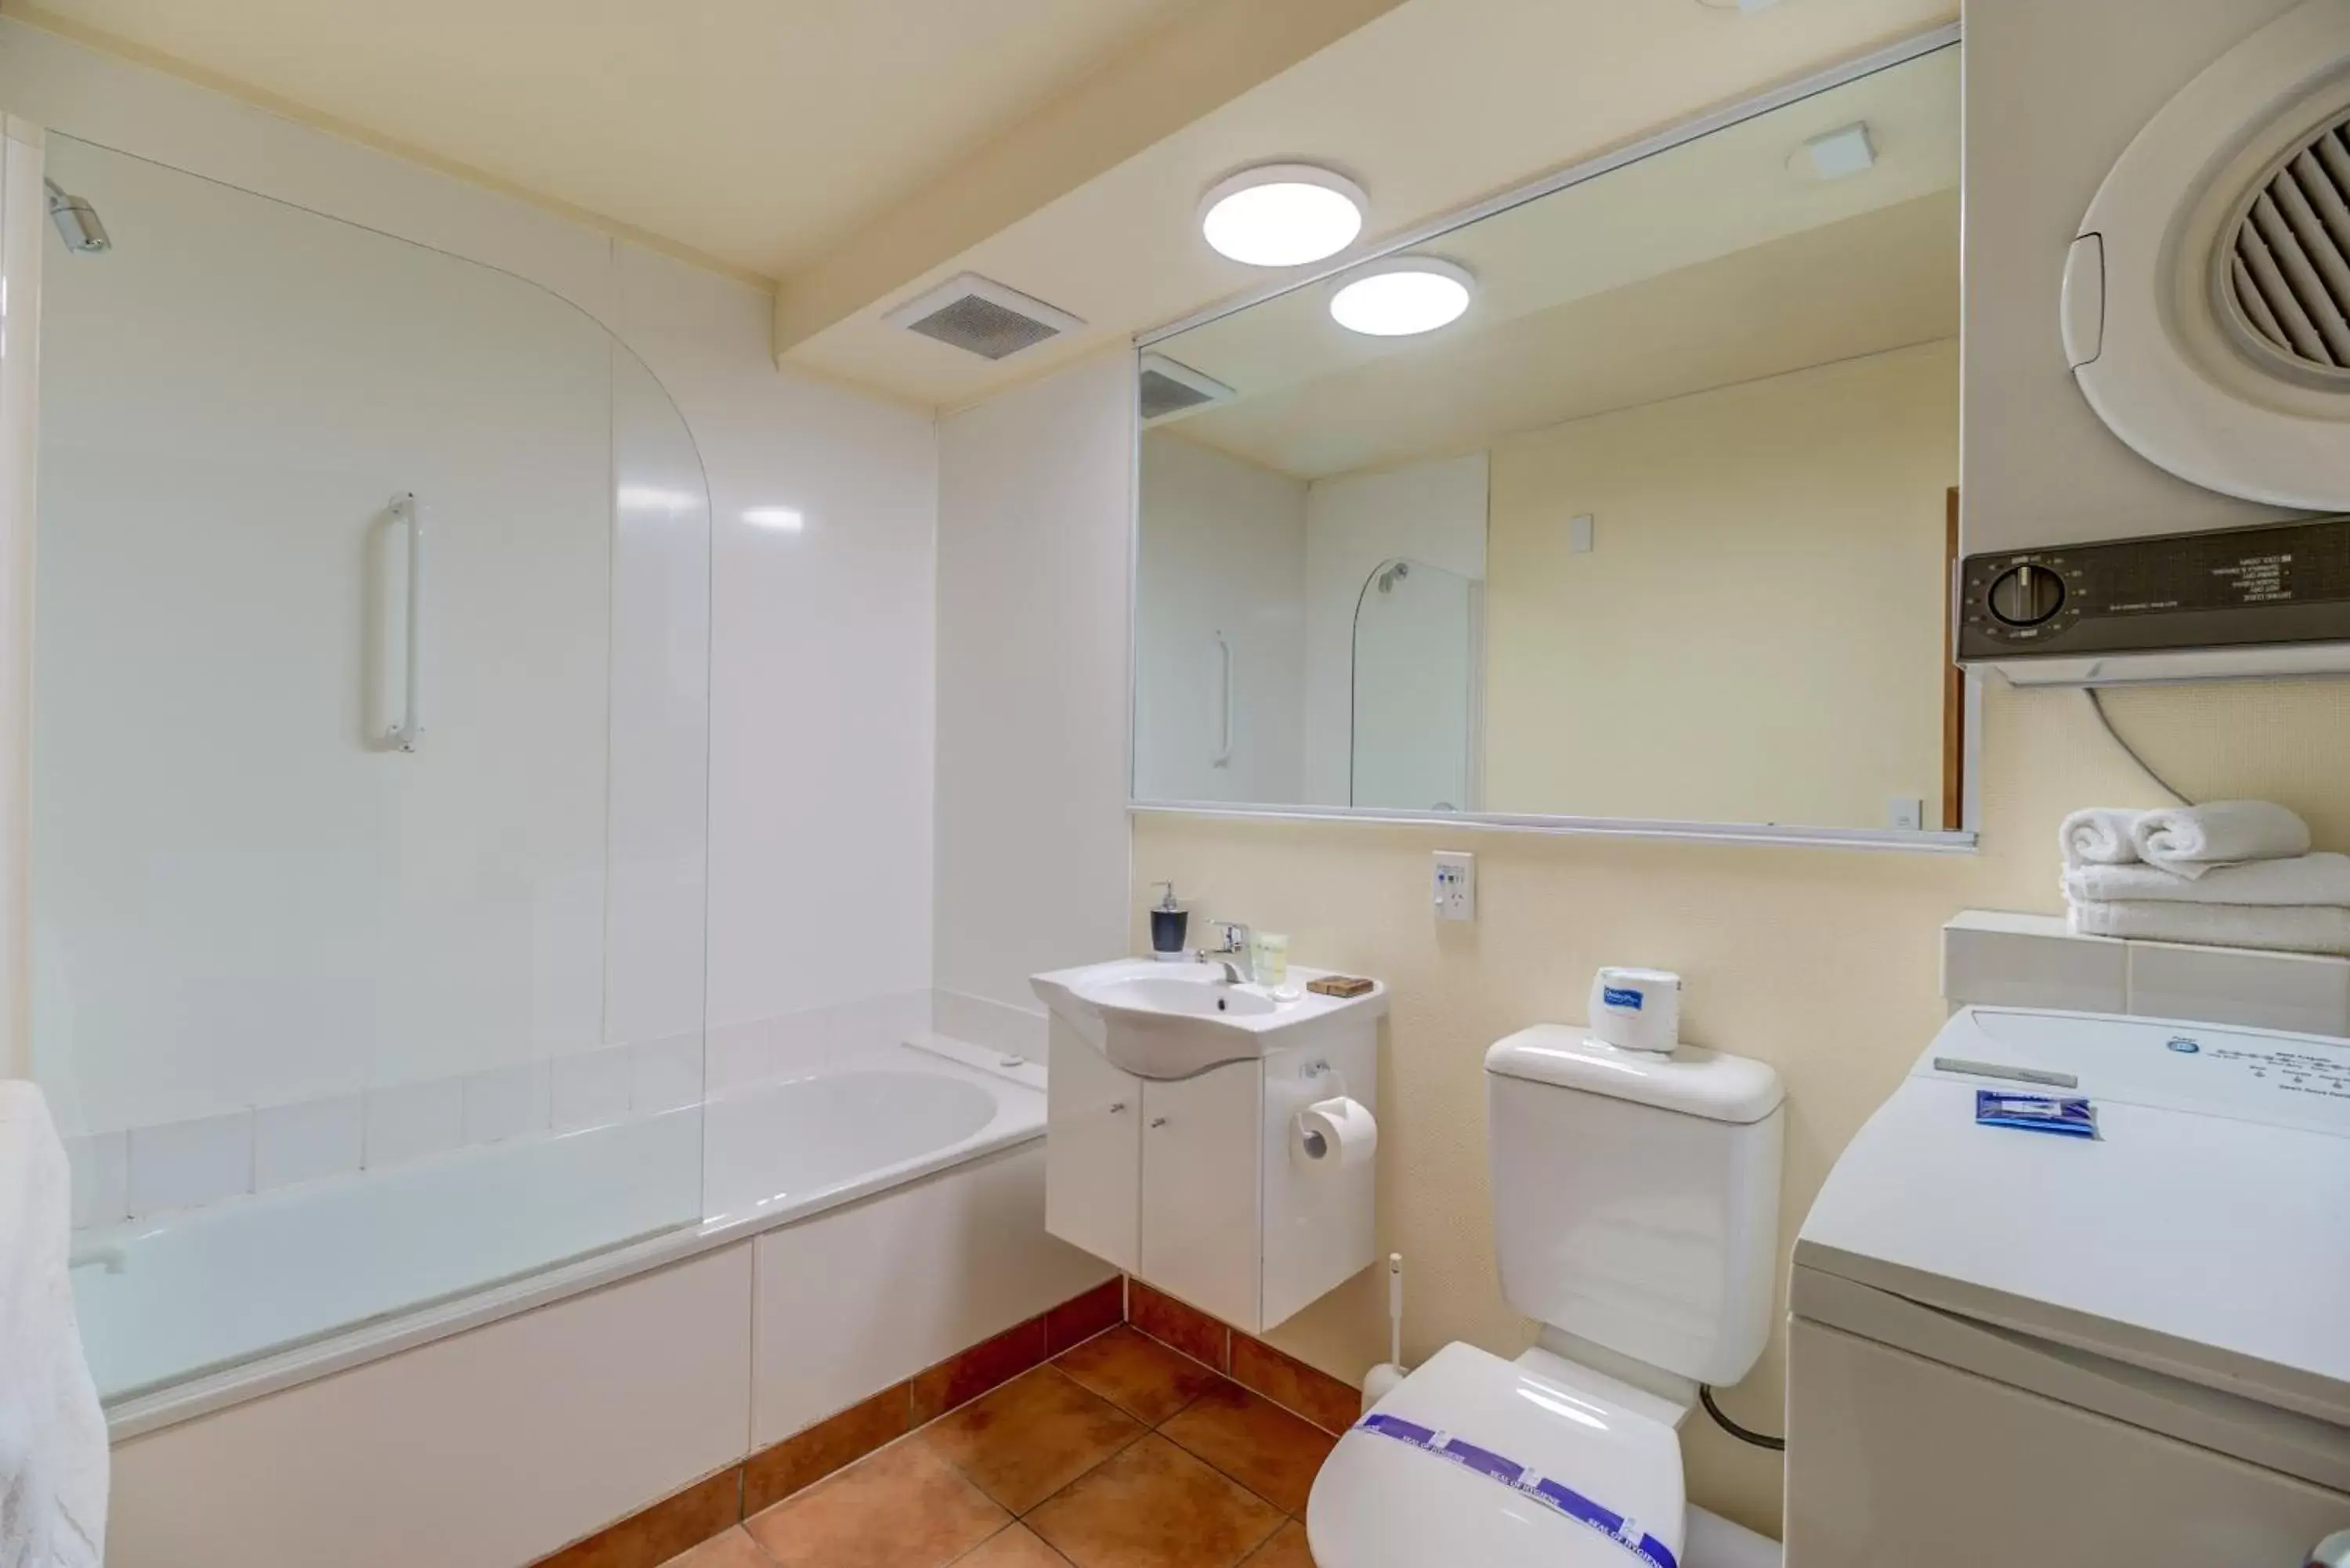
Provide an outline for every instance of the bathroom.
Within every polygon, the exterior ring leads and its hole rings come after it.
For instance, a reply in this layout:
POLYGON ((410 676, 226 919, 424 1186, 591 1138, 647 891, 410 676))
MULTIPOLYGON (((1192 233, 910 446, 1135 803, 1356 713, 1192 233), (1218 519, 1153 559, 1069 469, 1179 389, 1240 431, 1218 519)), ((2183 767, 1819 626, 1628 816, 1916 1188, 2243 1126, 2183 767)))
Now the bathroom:
MULTIPOLYGON (((1690 1523, 1615 1503, 1692 1568, 1909 1561, 1948 1521, 1893 1468, 1850 1479, 1875 1430, 1824 1359, 1796 1238, 1823 1242, 1939 1038, 1981 1008, 2043 1008, 2330 1040, 2350 1035, 2350 961, 2068 922, 2059 830, 2081 809, 2271 801, 2350 851, 2350 633, 2254 633, 2249 680, 2049 680, 2024 645, 1950 654, 1962 558, 2350 512, 2338 373, 2293 382, 2299 445, 2175 454, 2095 362, 2143 384, 2107 171, 2214 61, 2294 62, 2285 110, 2203 106, 2210 129, 2343 118, 2344 0, 1312 0, 1271 22, 1241 0, 1000 0, 574 14, 539 0, 353 10, 258 1, 0 0, 0 1080, 57 1138, 1 1137, 0 1324, 50 1321, 0 1345, 0 1393, 56 1380, 0 1449, 0 1564, 260 1565, 1409 1568, 1343 1486, 1377 1369, 1555 1347, 1506 1269, 1498 1041, 1602 1025, 1604 968, 1669 971, 1679 1041, 1768 1069, 1770 1148, 1741 1321, 1760 1347, 1656 1425, 1690 1523), (1139 1064, 1080 1081, 1115 1040, 1179 1042, 1196 997, 1267 1042, 1240 1113, 1268 1137, 1155 1193, 1105 1180, 1080 1090, 1156 1119, 1191 1078, 1139 1064), (1347 225, 1319 249, 1251 258, 1222 201, 1282 186, 1347 225), (1438 321, 1347 323, 1337 293, 1404 272, 1438 321), (1341 1106, 1337 1173, 1316 1170, 1276 1092, 1341 1106), (2078 234, 2102 234, 2102 314, 2086 310, 2078 234), (1328 972, 1377 982, 1357 998, 1288 992, 1328 972), (1328 1030, 1294 1061, 1269 1042, 1300 1020, 1328 1030)), ((2123 1418, 2278 1489, 2198 1493, 2207 1534, 2012 1508, 2022 1547, 2084 1562, 2350 1562, 2350 1407, 2340 1353, 2298 1364, 2291 1454, 2123 1418)), ((1393 1444, 1407 1518, 1461 1543, 1451 1501, 1534 1532, 1531 1562, 1634 1554, 1513 1488, 1393 1444)), ((2301 1174, 2350 1199, 2339 1153, 2301 1174)))

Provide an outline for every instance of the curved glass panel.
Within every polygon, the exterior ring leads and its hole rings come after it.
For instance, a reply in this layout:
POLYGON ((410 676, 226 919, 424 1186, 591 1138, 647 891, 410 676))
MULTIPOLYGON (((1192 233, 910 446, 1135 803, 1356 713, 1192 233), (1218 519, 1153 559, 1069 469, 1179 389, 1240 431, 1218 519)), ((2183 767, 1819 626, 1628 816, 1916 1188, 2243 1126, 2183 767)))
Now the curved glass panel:
POLYGON ((52 135, 48 172, 102 215, 111 249, 71 252, 51 234, 45 265, 32 805, 35 1064, 73 1149, 84 1245, 105 1264, 76 1271, 84 1330, 104 1393, 120 1397, 700 1217, 710 507, 688 429, 648 369, 587 314, 522 278, 148 161, 52 135), (270 1220, 297 1199, 318 1222, 270 1220))
POLYGON ((1350 803, 1355 806, 1448 812, 1474 809, 1471 777, 1477 586, 1471 579, 1421 561, 1392 556, 1367 576, 1357 605, 1353 642, 1350 803))

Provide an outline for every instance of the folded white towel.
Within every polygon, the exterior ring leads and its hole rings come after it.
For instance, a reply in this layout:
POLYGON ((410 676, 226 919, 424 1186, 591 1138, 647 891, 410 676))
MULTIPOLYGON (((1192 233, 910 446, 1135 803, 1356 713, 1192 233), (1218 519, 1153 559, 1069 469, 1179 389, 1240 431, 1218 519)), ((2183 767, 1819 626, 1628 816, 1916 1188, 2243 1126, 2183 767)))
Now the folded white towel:
POLYGON ((2078 934, 2203 945, 2350 956, 2350 909, 2335 907, 2276 906, 2260 907, 2174 901, 2134 900, 2071 904, 2069 910, 2070 928, 2078 934))
POLYGON ((2132 900, 2207 903, 2243 906, 2350 906, 2350 855, 2318 853, 2295 857, 2214 867, 2199 878, 2185 878, 2151 865, 2090 865, 2067 868, 2062 880, 2065 897, 2074 903, 2132 900))
POLYGON ((2124 865, 2137 862, 2139 857, 2132 835, 2140 812, 2119 808, 2088 808, 2069 814, 2060 827, 2060 846, 2067 867, 2087 865, 2124 865))
POLYGON ((2131 832, 2138 858, 2185 877, 2199 878, 2218 865, 2293 857, 2308 852, 2312 838, 2305 821, 2283 806, 2262 801, 2229 801, 2147 812, 2138 817, 2131 832))
POLYGON ((0 1080, 0 1568, 97 1568, 102 1560, 109 1459, 104 1420, 80 1344, 68 1274, 69 1181, 66 1158, 39 1090, 30 1083, 0 1080))

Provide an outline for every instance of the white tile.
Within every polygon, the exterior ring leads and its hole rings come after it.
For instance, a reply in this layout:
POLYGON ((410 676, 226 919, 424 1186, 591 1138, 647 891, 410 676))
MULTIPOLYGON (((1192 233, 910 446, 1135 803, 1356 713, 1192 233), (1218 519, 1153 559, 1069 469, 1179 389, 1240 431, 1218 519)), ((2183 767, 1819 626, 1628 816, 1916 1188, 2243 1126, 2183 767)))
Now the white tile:
POLYGON ((1950 1002, 2109 1012, 2125 1012, 2127 989, 2127 945, 2115 939, 2073 935, 2060 917, 1968 911, 1944 925, 1942 947, 1942 992, 1950 1002))
POLYGON ((632 1056, 627 1047, 607 1047, 556 1056, 550 1063, 551 1126, 558 1131, 608 1125, 627 1119, 630 1110, 632 1056))
POLYGON ((546 1132, 550 1123, 550 1074, 546 1062, 536 1061, 502 1066, 468 1075, 462 1079, 463 1139, 468 1145, 494 1142, 546 1132))
POLYGON ((810 1009, 767 1021, 770 1033, 768 1048, 774 1078, 794 1078, 823 1071, 836 1060, 841 1050, 841 1019, 833 1009, 810 1009))
POLYGON ((254 1115, 248 1111, 133 1128, 128 1133, 129 1213, 138 1217, 209 1203, 252 1190, 254 1173, 254 1115))
POLYGON ((463 1097, 459 1078, 442 1078, 368 1089, 365 1093, 364 1166, 379 1168, 457 1148, 463 1142, 463 1097))
POLYGON ((1043 1063, 1047 1054, 1048 1015, 1041 1009, 1028 1010, 960 992, 941 990, 933 992, 932 1025, 937 1033, 1043 1063))
POLYGON ((638 1116, 701 1104, 703 1096, 703 1055, 701 1036, 688 1035, 637 1044, 632 1049, 631 1108, 638 1116))
POLYGON ((118 1132, 76 1135, 64 1139, 70 1172, 72 1224, 77 1229, 109 1225, 122 1220, 128 1215, 128 1140, 125 1133, 118 1132))
POLYGON ((255 1114, 255 1187, 262 1190, 360 1169, 364 1153, 364 1115, 361 1096, 352 1094, 260 1108, 255 1114))
POLYGON ((712 1026, 708 1033, 706 1072, 708 1092, 713 1096, 769 1080, 775 1076, 773 1047, 775 1020, 762 1020, 712 1026))
POLYGON ((930 1032, 931 1025, 931 992, 927 989, 880 995, 833 1008, 835 1049, 847 1054, 902 1043, 908 1034, 930 1032))
POLYGON ((2334 957, 2266 952, 2132 940, 2126 944, 2128 951, 2128 1012, 2147 1016, 2337 1035, 2350 1034, 2350 961, 2334 957))

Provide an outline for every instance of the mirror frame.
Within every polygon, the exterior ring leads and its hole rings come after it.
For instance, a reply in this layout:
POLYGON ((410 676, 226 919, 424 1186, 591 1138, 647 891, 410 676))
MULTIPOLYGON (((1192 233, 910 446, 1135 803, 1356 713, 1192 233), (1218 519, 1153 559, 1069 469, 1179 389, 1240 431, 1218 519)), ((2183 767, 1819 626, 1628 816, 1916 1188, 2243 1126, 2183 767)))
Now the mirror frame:
MULTIPOLYGON (((1447 827, 1473 831, 1961 854, 1976 849, 1981 821, 1981 673, 1970 670, 1963 675, 1963 736, 1960 761, 1961 824, 1958 829, 1908 830, 1535 814, 1414 812, 1375 807, 1145 800, 1136 793, 1134 774, 1139 647, 1141 420, 1139 407, 1130 402, 1128 712, 1125 741, 1128 814, 1447 827)), ((1950 22, 1690 120, 1409 230, 1369 252, 1316 266, 1135 336, 1130 346, 1136 357, 1172 337, 1416 246, 1476 223, 1877 72, 1963 44, 1963 25, 1950 22)))

